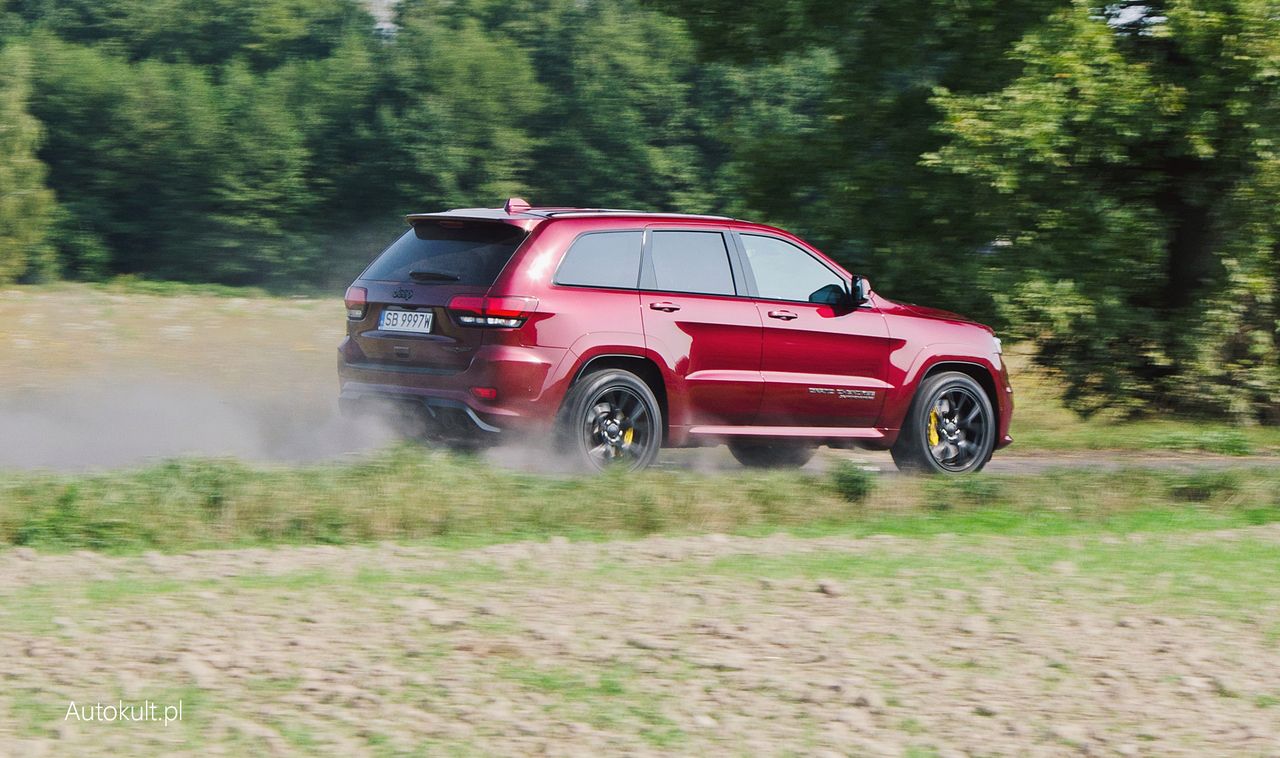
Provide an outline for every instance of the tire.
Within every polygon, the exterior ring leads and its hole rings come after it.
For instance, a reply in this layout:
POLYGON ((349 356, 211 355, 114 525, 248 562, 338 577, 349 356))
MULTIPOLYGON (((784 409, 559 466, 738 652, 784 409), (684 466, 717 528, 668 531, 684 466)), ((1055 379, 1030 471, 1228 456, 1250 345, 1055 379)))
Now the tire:
POLYGON ((619 469, 634 471, 642 469, 654 463, 661 446, 664 426, 659 403, 649 386, 635 374, 621 369, 604 369, 582 376, 570 389, 562 405, 557 425, 557 436, 561 449, 590 469, 597 471, 619 469))
POLYGON ((807 464, 814 454, 816 447, 813 443, 785 440, 760 439, 743 439, 729 441, 728 446, 735 459, 744 466, 750 468, 799 468, 807 464))
POLYGON ((994 450, 996 430, 995 415, 991 402, 983 388, 972 378, 960 372, 944 372, 926 379, 917 390, 905 418, 897 440, 891 449, 893 459, 899 470, 935 474, 959 474, 976 472, 983 468, 994 450))

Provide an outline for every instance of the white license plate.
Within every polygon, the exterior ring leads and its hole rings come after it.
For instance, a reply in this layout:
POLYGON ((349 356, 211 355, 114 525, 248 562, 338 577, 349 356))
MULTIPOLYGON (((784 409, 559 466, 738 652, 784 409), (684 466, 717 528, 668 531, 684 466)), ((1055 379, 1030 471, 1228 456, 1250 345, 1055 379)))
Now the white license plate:
POLYGON ((381 313, 379 326, 380 330, 389 331, 419 333, 431 333, 433 318, 433 311, 414 311, 386 310, 381 313))

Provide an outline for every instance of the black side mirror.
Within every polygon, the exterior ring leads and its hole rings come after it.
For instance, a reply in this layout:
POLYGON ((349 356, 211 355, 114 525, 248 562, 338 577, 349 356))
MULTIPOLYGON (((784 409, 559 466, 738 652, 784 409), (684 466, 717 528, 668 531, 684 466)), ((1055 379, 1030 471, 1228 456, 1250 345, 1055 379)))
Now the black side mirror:
POLYGON ((867 291, 865 280, 862 276, 854 275, 852 282, 852 287, 853 291, 851 294, 853 308, 860 306, 868 301, 867 291))
POLYGON ((865 281, 859 276, 854 276, 852 283, 852 293, 841 284, 829 284, 813 292, 807 300, 812 303, 830 306, 839 313, 846 313, 852 311, 867 301, 865 281))
POLYGON ((850 304, 850 295, 840 284, 829 284, 813 292, 807 300, 812 303, 831 306, 837 310, 847 308, 850 304))

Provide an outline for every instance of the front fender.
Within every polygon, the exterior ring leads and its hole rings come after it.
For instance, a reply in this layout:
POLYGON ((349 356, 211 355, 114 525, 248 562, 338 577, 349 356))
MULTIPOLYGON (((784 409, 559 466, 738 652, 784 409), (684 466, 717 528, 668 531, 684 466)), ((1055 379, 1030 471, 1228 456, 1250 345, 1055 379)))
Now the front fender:
POLYGON ((900 428, 921 381, 935 366, 946 363, 965 364, 977 367, 988 375, 996 391, 993 404, 997 411, 1000 441, 1006 437, 1008 421, 1011 410, 1011 398, 1007 398, 1007 376, 1000 355, 993 352, 986 354, 975 352, 972 345, 960 343, 934 343, 919 349, 908 355, 898 353, 890 356, 888 380, 894 388, 887 394, 879 426, 885 429, 896 430, 900 428))

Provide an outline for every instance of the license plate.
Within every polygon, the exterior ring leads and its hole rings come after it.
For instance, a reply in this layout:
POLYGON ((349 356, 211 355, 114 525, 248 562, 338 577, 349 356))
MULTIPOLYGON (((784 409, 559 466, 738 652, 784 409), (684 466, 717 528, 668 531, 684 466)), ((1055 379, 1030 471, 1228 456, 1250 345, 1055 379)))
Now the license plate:
POLYGON ((381 313, 379 326, 380 330, 389 331, 419 333, 428 333, 432 330, 433 312, 429 311, 412 311, 386 310, 381 313))

